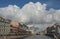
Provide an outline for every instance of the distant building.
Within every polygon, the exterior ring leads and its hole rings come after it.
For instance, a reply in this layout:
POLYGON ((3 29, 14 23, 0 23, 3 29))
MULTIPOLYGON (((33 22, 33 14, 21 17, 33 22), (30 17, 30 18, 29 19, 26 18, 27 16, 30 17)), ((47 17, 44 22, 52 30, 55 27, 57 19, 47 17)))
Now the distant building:
POLYGON ((0 35, 6 35, 10 33, 10 24, 7 23, 4 18, 0 17, 0 35))

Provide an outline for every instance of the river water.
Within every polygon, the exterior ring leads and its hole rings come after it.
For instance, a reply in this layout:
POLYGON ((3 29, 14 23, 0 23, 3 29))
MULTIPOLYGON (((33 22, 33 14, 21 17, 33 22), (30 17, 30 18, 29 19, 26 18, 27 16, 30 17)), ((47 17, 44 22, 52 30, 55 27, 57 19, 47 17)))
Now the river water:
POLYGON ((52 38, 47 36, 41 35, 32 35, 34 36, 30 36, 23 39, 54 39, 52 38))

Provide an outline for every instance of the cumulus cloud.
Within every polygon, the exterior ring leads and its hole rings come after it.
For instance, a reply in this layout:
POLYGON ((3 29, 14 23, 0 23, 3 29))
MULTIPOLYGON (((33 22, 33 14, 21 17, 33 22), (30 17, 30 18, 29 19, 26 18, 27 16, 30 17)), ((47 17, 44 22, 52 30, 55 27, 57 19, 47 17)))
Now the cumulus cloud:
POLYGON ((20 9, 18 6, 14 5, 9 5, 9 6, 2 8, 0 8, 0 15, 1 15, 6 18, 11 19, 16 19, 16 17, 18 13, 18 12, 20 9))
POLYGON ((35 24, 48 23, 46 24, 50 23, 53 23, 55 19, 55 22, 60 22, 60 10, 56 10, 52 8, 48 11, 46 10, 46 6, 47 6, 44 2, 44 4, 39 3, 41 2, 32 3, 34 2, 30 2, 26 4, 22 7, 24 8, 21 8, 15 5, 9 5, 6 7, 0 8, 0 16, 2 16, 9 19, 21 22, 28 24, 35 24))
POLYGON ((45 11, 46 7, 45 6, 47 5, 43 4, 43 5, 40 3, 39 2, 35 3, 29 2, 31 3, 26 4, 21 10, 21 14, 22 12, 25 16, 26 17, 27 17, 26 23, 28 21, 30 23, 40 23, 41 19, 42 21, 42 16, 46 15, 45 14, 45 11))
POLYGON ((54 14, 54 18, 55 20, 60 22, 60 10, 56 10, 54 14))

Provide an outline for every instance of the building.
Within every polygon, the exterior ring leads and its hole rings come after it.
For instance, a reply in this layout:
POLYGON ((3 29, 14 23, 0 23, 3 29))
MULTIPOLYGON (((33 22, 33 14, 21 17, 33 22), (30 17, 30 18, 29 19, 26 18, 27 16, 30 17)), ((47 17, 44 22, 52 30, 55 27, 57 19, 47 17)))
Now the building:
POLYGON ((12 36, 16 36, 16 38, 19 34, 19 36, 23 35, 24 38, 24 35, 30 35, 32 33, 30 31, 26 31, 27 26, 26 25, 22 25, 22 24, 16 21, 14 21, 7 19, 7 20, 1 17, 0 18, 0 35, 5 35, 12 36))

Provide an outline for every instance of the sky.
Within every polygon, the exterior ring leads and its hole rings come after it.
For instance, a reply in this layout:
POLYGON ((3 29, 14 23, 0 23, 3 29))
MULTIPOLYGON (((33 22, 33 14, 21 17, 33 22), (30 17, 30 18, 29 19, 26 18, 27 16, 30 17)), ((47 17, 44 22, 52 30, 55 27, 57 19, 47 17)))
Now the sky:
POLYGON ((0 0, 0 7, 5 7, 9 5, 16 5, 22 8, 24 5, 30 2, 35 2, 33 3, 39 2, 43 3, 41 4, 46 3, 47 5, 47 10, 51 9, 49 8, 60 9, 60 0, 0 0))
POLYGON ((0 0, 0 16, 5 17, 3 18, 9 19, 20 22, 21 23, 23 23, 30 26, 36 26, 43 30, 43 27, 45 30, 46 27, 51 26, 55 23, 60 23, 60 0, 0 0))

